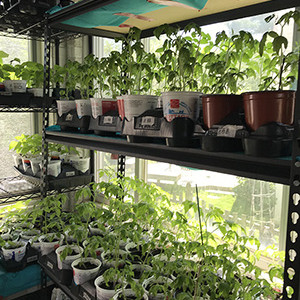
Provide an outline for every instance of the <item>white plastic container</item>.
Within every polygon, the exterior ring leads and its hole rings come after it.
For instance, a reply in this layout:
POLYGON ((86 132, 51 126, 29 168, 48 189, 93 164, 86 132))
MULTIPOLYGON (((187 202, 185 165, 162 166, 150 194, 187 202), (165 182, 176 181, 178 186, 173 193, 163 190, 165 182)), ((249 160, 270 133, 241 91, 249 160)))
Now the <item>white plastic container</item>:
POLYGON ((13 260, 17 262, 21 261, 25 255, 26 253, 26 249, 27 243, 23 241, 16 242, 22 245, 21 246, 17 248, 13 249, 5 249, 5 247, 2 247, 2 251, 4 259, 7 260, 13 260))
POLYGON ((40 165, 42 161, 42 157, 40 155, 39 157, 35 157, 30 159, 30 163, 33 175, 35 175, 39 172, 41 168, 40 169, 40 165))
MULTIPOLYGON (((134 291, 130 289, 124 289, 126 290, 119 289, 115 294, 113 297, 113 300, 118 300, 119 295, 125 294, 123 295, 125 296, 134 296, 136 295, 134 291)), ((143 296, 143 300, 147 300, 149 299, 147 294, 145 293, 143 296)))
POLYGON ((127 255, 127 252, 123 250, 119 249, 119 257, 117 262, 114 258, 111 258, 107 259, 113 254, 114 256, 116 251, 109 251, 103 252, 101 253, 101 257, 103 264, 105 268, 114 268, 117 266, 118 268, 120 264, 121 265, 123 265, 125 263, 125 259, 127 255), (116 264, 118 263, 119 264, 118 267, 116 264))
POLYGON ((21 93, 25 93, 26 91, 26 80, 6 80, 2 83, 4 83, 5 89, 8 92, 21 93))
POLYGON ((170 123, 174 118, 179 117, 188 117, 195 121, 199 118, 200 107, 201 99, 200 101, 201 92, 163 92, 161 98, 162 96, 163 110, 164 116, 170 123))
POLYGON ((76 285, 79 285, 84 283, 95 278, 97 275, 101 266, 101 261, 97 259, 88 257, 86 258, 79 258, 72 262, 71 266, 73 270, 73 278, 76 285), (95 264, 95 268, 87 270, 80 269, 77 267, 80 262, 89 262, 93 264, 95 264))
POLYGON ((90 158, 84 158, 76 157, 77 156, 70 158, 70 164, 76 169, 84 173, 88 171, 90 167, 90 158))
POLYGON ((123 96, 124 100, 124 110, 125 116, 128 121, 130 121, 133 117, 138 116, 144 112, 151 109, 155 109, 157 106, 158 102, 158 98, 157 96, 145 95, 125 95, 123 96))
POLYGON ((64 245, 59 247, 55 250, 55 251, 57 258, 57 263, 58 269, 62 270, 63 269, 71 269, 71 266, 72 262, 81 257, 81 256, 83 252, 83 248, 79 246, 75 245, 64 245), (66 258, 62 261, 60 254, 66 247, 69 247, 77 253, 76 255, 72 255, 66 256, 66 258))
POLYGON ((91 104, 92 114, 93 118, 95 118, 96 120, 97 117, 102 115, 109 111, 113 110, 117 110, 117 101, 116 99, 108 98, 90 98, 91 104))
POLYGON ((75 101, 71 100, 56 100, 57 103, 58 115, 61 116, 65 113, 67 113, 72 110, 76 108, 76 104, 75 101))
POLYGON ((75 100, 76 105, 76 109, 77 113, 79 119, 83 117, 84 116, 90 116, 92 115, 91 106, 91 102, 89 100, 81 99, 79 100, 75 100))
POLYGON ((114 290, 106 289, 99 286, 105 282, 103 275, 102 277, 102 275, 95 279, 94 284, 96 288, 96 290, 97 300, 108 300, 112 298, 116 293, 116 291, 114 290))
POLYGON ((30 88, 26 90, 30 93, 31 93, 36 97, 43 97, 43 88, 30 88))
POLYGON ((173 280, 167 277, 161 276, 157 278, 156 278, 153 276, 144 281, 142 285, 146 291, 147 295, 148 295, 150 300, 165 300, 166 298, 167 297, 163 294, 165 293, 157 293, 154 297, 154 295, 149 294, 149 291, 147 291, 147 286, 148 286, 153 283, 163 284, 162 285, 168 284, 170 285, 173 281, 173 280))
POLYGON ((48 169, 47 174, 51 176, 57 177, 61 172, 61 160, 53 160, 48 162, 48 169))
POLYGON ((14 153, 12 154, 14 162, 14 166, 18 168, 21 163, 22 165, 22 159, 20 155, 16 153, 14 153))
POLYGON ((57 236, 57 234, 55 233, 51 233, 44 235, 40 236, 38 240, 39 240, 40 243, 41 255, 46 255, 54 251, 62 244, 64 236, 61 234, 57 236), (51 236, 51 237, 55 236, 58 240, 51 242, 44 241, 47 236, 51 236))

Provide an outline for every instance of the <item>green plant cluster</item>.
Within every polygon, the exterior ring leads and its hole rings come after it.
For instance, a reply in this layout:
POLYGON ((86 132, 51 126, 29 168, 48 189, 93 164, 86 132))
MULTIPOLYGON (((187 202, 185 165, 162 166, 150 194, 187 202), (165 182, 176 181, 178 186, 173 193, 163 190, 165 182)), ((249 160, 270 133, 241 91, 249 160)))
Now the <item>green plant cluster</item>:
MULTIPOLYGON (((24 220, 30 219, 33 224, 39 224, 41 231, 45 234, 55 232, 58 236, 61 232, 66 235, 65 243, 81 245, 85 240, 85 249, 82 257, 97 256, 97 251, 108 253, 108 262, 113 263, 104 273, 106 284, 114 283, 115 288, 124 288, 128 283, 141 300, 144 291, 143 281, 151 277, 161 282, 150 285, 149 292, 153 295, 158 293, 181 300, 186 299, 251 299, 275 299, 278 295, 271 283, 275 277, 282 278, 283 270, 280 265, 271 265, 268 273, 269 281, 255 264, 261 253, 258 240, 247 235, 243 228, 222 218, 222 210, 213 209, 204 215, 199 206, 191 201, 186 200, 178 210, 172 210, 168 195, 155 185, 150 185, 141 180, 126 177, 120 178, 109 172, 100 171, 100 176, 106 175, 110 181, 91 184, 91 186, 81 190, 76 194, 77 202, 74 212, 63 212, 62 207, 66 199, 66 195, 49 196, 35 203, 33 208, 20 214, 24 220), (140 265, 142 271, 138 280, 134 281, 136 263, 140 265), (198 222, 190 222, 189 217, 192 213, 198 216, 198 222), (89 235, 90 226, 99 230, 97 235, 89 235), (138 202, 134 197, 135 191, 139 196, 138 202), (133 246, 131 250, 126 247, 130 242, 133 246), (257 250, 249 250, 250 245, 257 250), (102 203, 95 200, 102 198, 102 203)), ((67 247, 61 254, 62 260, 73 251, 67 247)))
MULTIPOLYGON (((141 38, 141 30, 132 27, 127 35, 116 39, 116 43, 121 41, 123 46, 121 51, 112 51, 109 56, 99 59, 92 55, 87 56, 82 63, 74 61, 68 61, 64 67, 55 66, 52 71, 53 87, 57 83, 64 85, 66 89, 64 96, 68 96, 72 90, 79 88, 83 98, 87 98, 97 92, 103 97, 108 96, 115 98, 119 94, 159 94, 163 91, 200 91, 204 93, 214 93, 218 94, 247 92, 253 89, 247 82, 256 82, 257 90, 274 90, 288 88, 296 81, 299 52, 299 45, 292 51, 288 51, 288 41, 283 32, 284 27, 294 20, 299 26, 300 22, 300 15, 297 10, 286 13, 275 21, 276 26, 279 27, 279 33, 272 31, 265 32, 261 40, 255 39, 251 33, 243 30, 231 35, 226 34, 225 31, 219 32, 214 39, 197 25, 190 23, 182 31, 177 27, 166 24, 159 27, 154 31, 157 43, 161 45, 151 53, 147 52, 141 38)), ((267 23, 274 19, 273 15, 266 18, 267 23)))
MULTIPOLYGON (((32 157, 41 155, 42 153, 42 136, 39 134, 27 135, 23 134, 15 137, 15 140, 11 141, 10 145, 9 146, 9 150, 11 150, 15 151, 15 153, 19 154, 22 156, 32 157)), ((49 143, 48 148, 49 154, 57 154, 55 153, 64 154, 78 154, 78 152, 75 148, 60 144, 49 143)))

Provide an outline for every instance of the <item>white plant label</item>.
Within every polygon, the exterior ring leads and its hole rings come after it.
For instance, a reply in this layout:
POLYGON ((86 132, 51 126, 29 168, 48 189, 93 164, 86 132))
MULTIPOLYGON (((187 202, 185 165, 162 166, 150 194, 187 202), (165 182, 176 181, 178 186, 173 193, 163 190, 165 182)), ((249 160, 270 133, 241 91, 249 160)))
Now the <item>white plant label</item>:
POLYGON ((144 126, 153 126, 155 123, 155 118, 153 117, 148 116, 146 117, 142 117, 141 125, 144 126))
POLYGON ((112 124, 113 122, 113 117, 111 116, 105 116, 103 120, 103 124, 112 124))
POLYGON ((236 136, 236 132, 239 130, 243 129, 243 126, 231 125, 225 125, 218 129, 217 134, 217 136, 222 137, 229 137, 234 138, 236 136))
POLYGON ((66 121, 72 121, 73 117, 73 115, 72 114, 68 114, 66 117, 66 121))
POLYGON ((75 175, 75 171, 68 171, 70 172, 66 172, 66 177, 76 176, 75 175))
POLYGON ((53 264, 48 261, 47 262, 47 266, 51 269, 53 269, 53 264))

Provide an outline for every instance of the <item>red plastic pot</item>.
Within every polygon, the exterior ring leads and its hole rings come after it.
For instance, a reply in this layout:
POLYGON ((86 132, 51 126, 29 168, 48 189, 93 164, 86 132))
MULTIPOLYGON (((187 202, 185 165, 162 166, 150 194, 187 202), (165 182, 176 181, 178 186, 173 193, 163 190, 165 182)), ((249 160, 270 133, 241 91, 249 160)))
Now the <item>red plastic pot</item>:
POLYGON ((245 116, 245 120, 247 124, 251 130, 256 130, 261 126, 268 123, 273 122, 277 122, 289 125, 293 124, 294 117, 295 95, 295 91, 264 91, 262 92, 249 92, 243 94, 245 116))
POLYGON ((241 95, 236 95, 230 94, 232 95, 221 94, 215 95, 202 95, 203 116, 203 120, 204 124, 207 128, 211 128, 213 125, 217 124, 225 118, 226 116, 235 111, 238 111, 243 105, 243 99, 241 95))

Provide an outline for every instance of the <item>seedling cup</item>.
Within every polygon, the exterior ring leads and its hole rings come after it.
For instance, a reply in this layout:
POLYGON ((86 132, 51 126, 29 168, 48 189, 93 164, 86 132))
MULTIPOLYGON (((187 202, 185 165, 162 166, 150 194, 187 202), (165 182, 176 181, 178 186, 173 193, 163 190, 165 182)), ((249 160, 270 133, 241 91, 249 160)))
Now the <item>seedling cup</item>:
POLYGON ((66 269, 71 269, 71 265, 73 261, 80 258, 83 252, 83 248, 79 246, 75 245, 65 245, 58 247, 55 251, 57 258, 57 262, 58 268, 59 270, 66 269), (78 254, 73 255, 69 255, 63 260, 61 259, 60 254, 66 247, 70 247, 73 251, 77 253, 78 254))
POLYGON ((61 160, 52 160, 48 162, 48 172, 47 174, 51 176, 57 177, 61 172, 61 160))
POLYGON ((40 230, 34 229, 28 229, 30 230, 22 231, 20 234, 21 239, 26 240, 24 241, 28 241, 34 238, 40 234, 40 230))
POLYGON ((9 92, 20 93, 25 93, 26 91, 26 80, 5 80, 4 82, 5 90, 9 92))
POLYGON ((73 278, 76 285, 80 285, 90 280, 94 279, 97 275, 101 266, 101 261, 97 259, 88 257, 86 258, 79 258, 72 262, 71 266, 73 270, 73 278), (89 263, 95 265, 95 267, 90 269, 81 269, 80 266, 81 263, 89 263))
MULTIPOLYGON (((106 287, 104 277, 101 275, 95 279, 94 284, 96 288, 97 299, 100 300, 108 300, 112 298, 116 293, 115 289, 112 287, 106 287)), ((121 282, 119 281, 116 283, 120 284, 121 282)))
MULTIPOLYGON (((123 295, 129 299, 135 299, 133 298, 137 296, 136 295, 134 291, 130 289, 127 289, 123 290, 121 289, 117 291, 113 297, 113 300, 118 300, 123 299, 125 298, 119 298, 123 295)), ((149 299, 146 293, 144 294, 142 299, 144 300, 148 300, 149 299)))
POLYGON ((75 100, 76 105, 76 109, 77 113, 79 119, 83 117, 84 116, 91 116, 92 111, 91 110, 91 102, 88 100, 81 99, 79 100, 75 100))
POLYGON ((14 164, 14 166, 18 168, 21 163, 22 165, 22 159, 20 155, 16 153, 15 153, 11 156, 13 156, 14 164))
POLYGON ((173 281, 172 279, 162 276, 156 278, 153 276, 144 281, 143 284, 144 289, 145 289, 147 294, 151 300, 162 300, 166 299, 166 295, 165 297, 164 293, 160 293, 158 292, 155 296, 153 295, 149 292, 150 288, 150 286, 154 284, 165 285, 165 286, 168 285, 169 286, 173 281))
POLYGON ((28 92, 31 93, 36 97, 43 97, 43 89, 41 88, 30 88, 29 87, 28 92))
POLYGON ((24 157, 22 157, 22 163, 24 172, 25 172, 31 167, 30 158, 24 157))
POLYGON ((88 157, 89 158, 72 157, 70 160, 70 164, 76 169, 84 173, 88 171, 90 166, 90 158, 88 157))
POLYGON ((201 92, 163 92, 161 98, 162 96, 163 110, 164 116, 169 122, 178 117, 188 117, 196 122, 199 116, 201 102, 200 100, 201 92))
POLYGON ((109 111, 113 110, 117 110, 117 101, 116 99, 108 98, 90 98, 92 111, 92 117, 96 119, 97 117, 102 115, 109 111))
POLYGON ((123 96, 124 102, 124 114, 127 120, 130 121, 133 117, 138 116, 144 112, 151 109, 155 109, 157 106, 158 101, 158 97, 156 96, 144 95, 125 95, 123 96))
POLYGON ((23 241, 16 242, 17 245, 16 248, 13 248, 7 249, 8 244, 6 244, 2 247, 2 251, 4 259, 5 260, 12 260, 18 262, 22 260, 26 253, 26 249, 27 243, 23 241))
POLYGON ((33 175, 36 175, 40 170, 40 165, 42 161, 42 157, 40 155, 39 157, 35 157, 30 159, 30 163, 33 175))
POLYGON ((67 113, 72 110, 76 108, 76 104, 75 101, 69 100, 56 100, 57 104, 58 114, 60 117, 65 113, 67 113))
POLYGON ((62 234, 58 235, 55 233, 48 233, 50 234, 43 235, 39 237, 40 246, 41 250, 41 256, 46 255, 56 250, 62 243, 64 238, 62 234), (49 240, 53 239, 53 241, 47 241, 48 236, 49 237, 51 238, 49 240))

